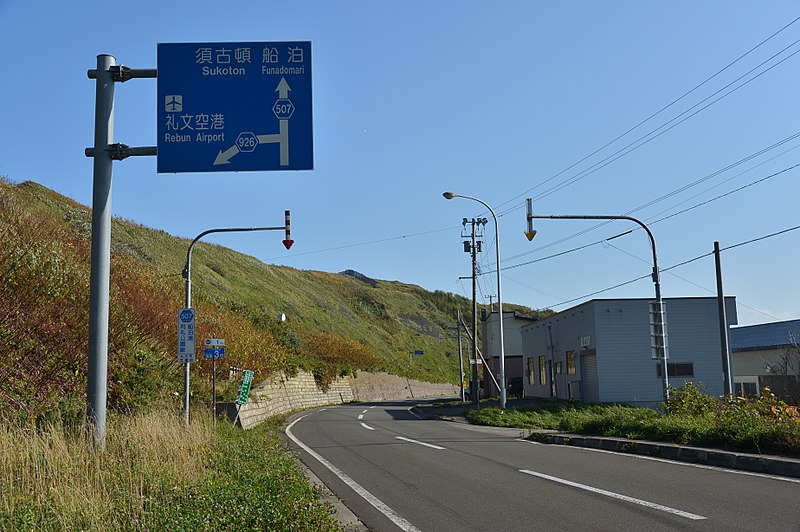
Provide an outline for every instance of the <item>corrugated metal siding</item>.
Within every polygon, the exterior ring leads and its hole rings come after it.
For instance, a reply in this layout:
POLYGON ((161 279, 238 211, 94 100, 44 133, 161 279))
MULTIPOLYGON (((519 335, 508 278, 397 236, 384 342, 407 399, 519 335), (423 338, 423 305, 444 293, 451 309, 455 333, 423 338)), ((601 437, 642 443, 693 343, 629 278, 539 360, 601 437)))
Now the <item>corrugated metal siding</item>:
POLYGON ((794 341, 800 340, 800 320, 785 321, 733 328, 731 331, 730 344, 733 351, 743 351, 761 349, 766 349, 789 345, 794 341))
MULTIPOLYGON (((594 374, 594 368, 581 368, 586 362, 579 354, 585 350, 595 350, 596 369, 597 399, 602 402, 632 402, 655 403, 663 400, 663 378, 659 378, 656 371, 657 362, 650 357, 649 299, 608 300, 590 301, 524 328, 522 334, 523 357, 544 355, 555 363, 562 361, 564 371, 563 375, 556 375, 559 397, 566 399, 569 382, 578 383, 583 375, 594 374), (578 367, 575 375, 566 375, 565 352, 575 350, 578 367), (553 337, 554 350, 549 350, 548 325, 553 337)), ((690 362, 694 364, 694 377, 689 380, 703 383, 710 394, 722 395, 722 359, 719 335, 717 303, 715 298, 666 298, 670 362, 690 362)), ((526 377, 524 387, 527 396, 549 397, 549 386, 529 385, 526 377)), ((736 324, 735 298, 726 298, 726 310, 729 323, 736 324)), ((687 379, 671 378, 670 385, 679 386, 687 379)), ((595 394, 583 383, 584 395, 595 394)))

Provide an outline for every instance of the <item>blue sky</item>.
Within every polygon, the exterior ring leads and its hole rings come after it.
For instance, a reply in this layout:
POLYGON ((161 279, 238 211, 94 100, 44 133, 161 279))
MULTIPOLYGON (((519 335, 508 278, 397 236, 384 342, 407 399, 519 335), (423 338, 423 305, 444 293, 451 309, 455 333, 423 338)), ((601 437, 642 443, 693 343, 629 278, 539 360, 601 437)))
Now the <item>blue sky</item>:
MULTIPOLYGON (((740 325, 798 318, 799 229, 763 238, 800 225, 797 213, 800 133, 800 53, 799 1, 547 2, 404 1, 180 2, 55 2, 0 0, 0 70, 3 80, 0 102, 0 174, 16 182, 33 180, 87 205, 91 204, 92 162, 82 154, 93 140, 94 82, 86 77, 100 53, 109 53, 131 68, 156 68, 156 43, 312 41, 314 171, 157 174, 155 157, 129 158, 114 165, 113 214, 188 239, 211 227, 282 225, 284 209, 291 209, 294 247, 286 253, 280 232, 213 235, 207 239, 274 264, 333 272, 351 268, 375 278, 401 281, 470 296, 469 255, 462 250, 461 218, 489 215, 479 204, 463 199, 443 200, 444 190, 482 198, 500 214, 504 301, 560 311, 594 297, 652 297, 653 284, 647 276, 651 267, 649 243, 641 230, 604 242, 634 226, 625 222, 537 220, 534 242, 525 239, 525 197, 532 197, 536 214, 633 215, 648 224, 656 240, 665 297, 715 295, 714 257, 706 256, 720 241, 726 294, 737 296, 740 325)), ((156 145, 156 80, 138 78, 116 86, 115 140, 133 146, 156 145)), ((480 301, 496 295, 494 229, 490 222, 481 256, 480 301)))

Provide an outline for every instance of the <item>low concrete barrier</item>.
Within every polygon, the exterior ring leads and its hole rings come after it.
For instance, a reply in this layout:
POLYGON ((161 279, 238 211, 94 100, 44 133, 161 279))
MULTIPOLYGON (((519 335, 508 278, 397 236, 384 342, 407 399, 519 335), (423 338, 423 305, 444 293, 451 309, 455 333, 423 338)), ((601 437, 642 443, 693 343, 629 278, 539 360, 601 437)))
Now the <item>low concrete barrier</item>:
MULTIPOLYGON (((287 377, 282 373, 276 374, 254 386, 247 403, 239 408, 238 416, 239 424, 246 429, 251 428, 271 417, 293 411, 320 406, 349 403, 354 401, 371 402, 418 398, 447 397, 456 397, 459 388, 451 384, 440 384, 417 381, 384 373, 359 372, 356 377, 338 378, 325 392, 318 387, 311 373, 300 371, 295 377, 287 377)), ((236 417, 237 409, 234 403, 219 403, 218 414, 226 413, 232 420, 236 417)))

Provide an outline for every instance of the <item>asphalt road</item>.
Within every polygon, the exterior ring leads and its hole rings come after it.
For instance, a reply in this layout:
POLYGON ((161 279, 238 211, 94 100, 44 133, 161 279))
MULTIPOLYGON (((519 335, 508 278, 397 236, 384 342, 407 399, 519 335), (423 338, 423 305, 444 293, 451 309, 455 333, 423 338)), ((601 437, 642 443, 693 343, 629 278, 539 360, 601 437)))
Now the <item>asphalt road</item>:
POLYGON ((294 419, 285 432, 292 446, 299 451, 302 461, 372 530, 421 530, 425 531, 516 530, 745 530, 800 531, 800 479, 776 477, 567 446, 543 445, 520 439, 519 431, 421 419, 410 410, 414 402, 342 405, 307 412, 294 419))

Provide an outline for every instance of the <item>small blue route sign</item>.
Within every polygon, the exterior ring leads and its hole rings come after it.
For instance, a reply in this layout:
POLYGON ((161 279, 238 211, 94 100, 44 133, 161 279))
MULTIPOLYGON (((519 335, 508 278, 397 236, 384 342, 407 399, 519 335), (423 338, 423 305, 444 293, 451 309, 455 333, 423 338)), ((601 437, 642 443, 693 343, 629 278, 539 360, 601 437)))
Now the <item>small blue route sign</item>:
POLYGON ((313 170, 312 90, 311 71, 311 43, 307 41, 292 42, 199 43, 159 43, 157 47, 158 86, 157 93, 157 172, 162 173, 234 171, 313 170))

